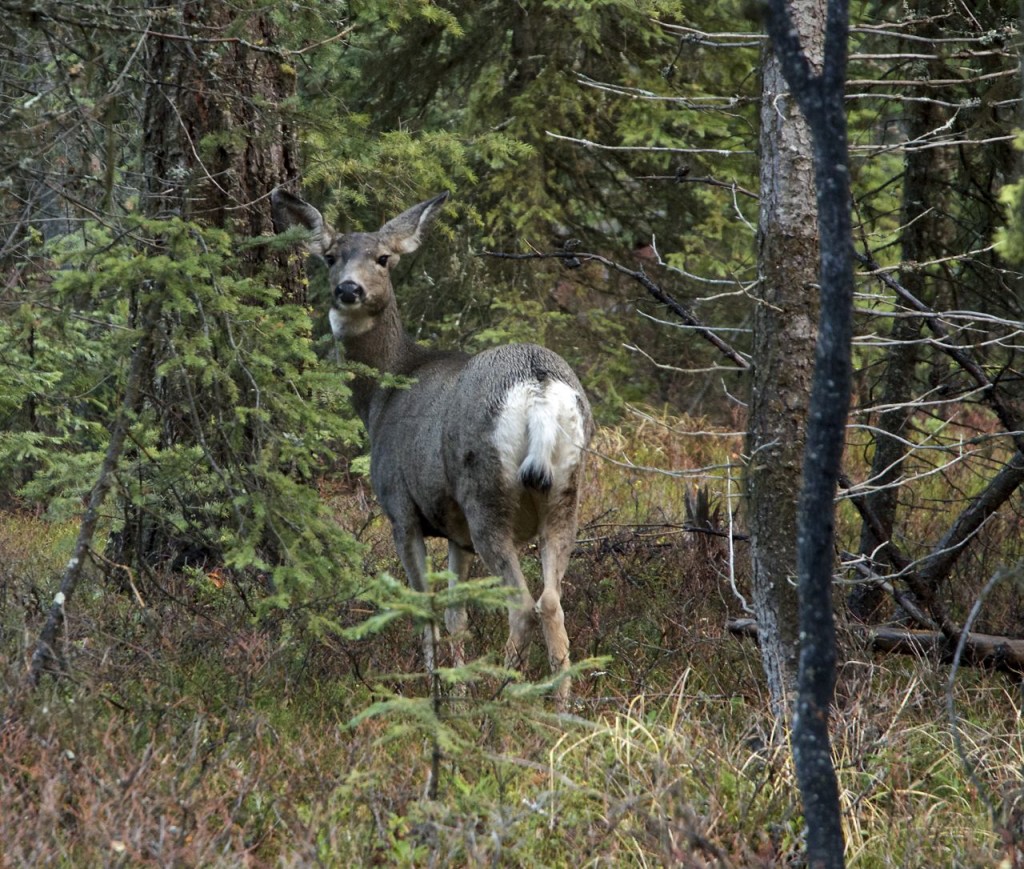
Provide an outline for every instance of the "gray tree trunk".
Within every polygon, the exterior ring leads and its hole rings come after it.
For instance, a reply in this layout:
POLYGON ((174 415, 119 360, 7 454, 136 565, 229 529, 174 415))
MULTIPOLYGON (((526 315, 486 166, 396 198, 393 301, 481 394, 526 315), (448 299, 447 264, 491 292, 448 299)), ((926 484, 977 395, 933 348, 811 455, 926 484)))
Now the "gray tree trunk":
MULTIPOLYGON (((795 686, 798 665, 797 516, 811 379, 817 334, 819 247, 810 129, 789 92, 773 50, 768 46, 764 56, 760 144, 761 153, 758 304, 755 315, 753 369, 748 428, 748 465, 746 479, 753 574, 752 598, 759 627, 759 643, 773 711, 779 720, 789 719, 789 698, 795 686)), ((824 18, 824 0, 800 3, 807 10, 794 20, 805 34, 804 45, 813 45, 812 32, 817 31, 819 62, 821 23, 824 18)))
MULTIPOLYGON (((282 73, 280 58, 269 50, 277 43, 277 33, 266 11, 257 9, 247 14, 238 41, 216 39, 229 28, 240 7, 192 3, 174 7, 173 14, 161 14, 162 35, 150 35, 145 44, 147 71, 141 160, 145 170, 144 213, 155 218, 176 217, 223 229, 241 238, 272 232, 269 192, 296 177, 297 143, 281 107, 295 91, 294 75, 282 73), (256 50, 248 46, 257 44, 268 50, 256 50)), ((179 547, 174 529, 149 510, 126 503, 124 529, 116 556, 121 563, 142 565, 157 552, 173 552, 179 547)), ((237 267, 243 273, 265 279, 282 288, 287 301, 306 301, 301 263, 286 252, 253 246, 239 248, 237 267)), ((164 414, 162 433, 164 445, 187 442, 196 435, 191 420, 174 414, 164 414)), ((161 407, 184 407, 192 400, 174 379, 165 378, 154 386, 161 407)), ((223 452, 215 457, 226 467, 240 458, 223 452)), ((249 455, 257 455, 262 447, 255 429, 249 455)), ((148 0, 151 7, 163 9, 156 0, 148 0)))
POLYGON ((835 497, 844 446, 851 382, 853 271, 849 159, 844 101, 848 29, 847 0, 829 0, 824 11, 814 0, 770 0, 767 28, 787 82, 812 132, 814 174, 821 248, 820 269, 821 308, 811 390, 798 517, 797 552, 800 642, 798 688, 792 723, 792 749, 806 823, 806 861, 814 869, 841 869, 845 862, 838 785, 831 754, 829 725, 836 675, 836 640, 832 599, 832 578, 835 565, 834 546, 835 497))

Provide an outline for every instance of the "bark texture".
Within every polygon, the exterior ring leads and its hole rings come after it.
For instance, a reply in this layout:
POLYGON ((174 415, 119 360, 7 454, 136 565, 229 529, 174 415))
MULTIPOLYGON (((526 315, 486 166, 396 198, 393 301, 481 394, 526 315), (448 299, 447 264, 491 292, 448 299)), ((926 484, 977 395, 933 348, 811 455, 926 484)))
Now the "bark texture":
MULTIPOLYGON (((237 238, 273 235, 269 195, 275 187, 296 178, 297 143, 282 107, 295 91, 295 77, 276 45, 278 39, 267 9, 184 2, 172 8, 147 0, 161 24, 160 31, 149 35, 145 43, 146 82, 142 161, 147 182, 142 208, 152 218, 178 218, 227 231, 237 238)), ((127 503, 124 529, 113 555, 120 563, 141 565, 160 557, 171 561, 192 542, 178 540, 172 528, 143 509, 127 503)), ((306 285, 301 263, 287 251, 252 245, 237 248, 237 272, 283 288, 284 301, 305 302, 306 285)), ((152 387, 157 405, 164 408, 188 407, 192 399, 173 378, 161 378, 152 387)), ((187 442, 194 436, 192 422, 179 414, 164 414, 163 445, 187 442)), ((251 455, 259 455, 261 446, 255 427, 248 448, 251 455)), ((237 454, 216 456, 225 465, 237 460, 237 454)), ((168 352, 157 339, 155 353, 168 352)))
MULTIPOLYGON (((298 175, 298 141, 282 107, 295 92, 296 77, 285 57, 273 48, 279 40, 267 10, 249 10, 240 36, 224 37, 239 32, 235 24, 237 10, 227 5, 186 2, 177 7, 174 19, 164 16, 166 29, 177 38, 151 37, 147 42, 151 75, 147 105, 145 157, 151 197, 158 198, 157 210, 228 230, 242 238, 273 234, 268 195, 276 186, 294 181, 298 175)), ((270 268, 273 281, 285 288, 289 300, 304 301, 304 283, 299 267, 288 263, 289 255, 255 247, 239 250, 239 261, 252 275, 270 268)))
POLYGON ((805 816, 807 865, 817 868, 844 866, 844 847, 837 779, 831 757, 829 718, 836 672, 836 641, 832 599, 835 499, 844 444, 850 392, 853 282, 852 237, 846 119, 844 101, 849 8, 844 0, 830 0, 825 7, 820 0, 770 0, 768 30, 786 80, 811 130, 814 153, 814 174, 820 238, 820 285, 821 307, 810 400, 798 517, 797 559, 800 638, 798 689, 792 729, 793 757, 805 816))
POLYGON ((777 718, 789 719, 789 698, 796 684, 798 660, 798 600, 796 584, 797 511, 817 326, 819 247, 810 131, 789 91, 770 46, 764 56, 761 121, 761 203, 759 225, 759 303, 755 311, 753 369, 748 428, 748 463, 746 481, 753 575, 752 598, 758 622, 762 627, 759 643, 773 710, 777 718))

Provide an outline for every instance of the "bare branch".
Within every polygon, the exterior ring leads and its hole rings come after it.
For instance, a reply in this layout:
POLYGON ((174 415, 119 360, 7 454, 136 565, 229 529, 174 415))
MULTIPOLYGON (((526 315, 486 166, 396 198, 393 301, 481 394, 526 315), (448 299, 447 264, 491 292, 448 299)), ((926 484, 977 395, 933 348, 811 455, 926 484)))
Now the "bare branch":
POLYGON ((955 361, 983 390, 983 398, 996 414, 1005 431, 1010 434, 1018 453, 1024 453, 1024 437, 1019 433, 1022 427, 1017 415, 1003 399, 1001 393, 970 354, 969 348, 961 346, 951 339, 940 314, 918 299, 893 277, 881 270, 878 264, 866 255, 855 253, 856 259, 871 269, 878 278, 923 318, 929 329, 940 339, 935 345, 955 361))
POLYGON ((682 148, 659 146, 637 146, 611 145, 595 142, 591 140, 561 135, 550 131, 545 131, 546 135, 554 139, 571 143, 582 147, 600 150, 620 152, 638 152, 684 154, 707 154, 727 157, 753 154, 753 150, 745 149, 682 148))
POLYGON ((143 318, 141 339, 135 347, 120 409, 111 431, 109 443, 91 492, 72 556, 67 564, 60 587, 52 602, 46 623, 40 633, 31 661, 28 682, 33 687, 38 685, 44 673, 55 668, 57 639, 65 620, 65 609, 76 591, 99 522, 101 507, 111 487, 129 428, 140 405, 142 384, 149 361, 154 336, 161 310, 161 302, 158 294, 149 304, 143 318))
POLYGON ((597 254, 574 252, 530 253, 519 254, 485 251, 481 255, 502 259, 519 260, 552 258, 561 259, 576 258, 582 262, 593 261, 600 263, 639 282, 651 296, 667 307, 702 337, 744 370, 749 368, 750 364, 746 357, 727 343, 709 327, 700 322, 696 316, 666 292, 641 270, 630 269, 614 261, 597 254))

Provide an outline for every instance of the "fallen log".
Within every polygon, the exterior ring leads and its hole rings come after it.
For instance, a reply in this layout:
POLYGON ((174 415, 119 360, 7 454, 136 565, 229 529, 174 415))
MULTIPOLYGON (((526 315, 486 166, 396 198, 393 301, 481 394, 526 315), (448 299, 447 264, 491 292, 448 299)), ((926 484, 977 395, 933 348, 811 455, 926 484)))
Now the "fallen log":
MULTIPOLYGON (((944 663, 951 663, 956 650, 956 641, 937 631, 905 629, 888 626, 850 625, 849 629, 864 640, 872 651, 930 657, 944 663)), ((1020 676, 1024 675, 1024 639, 970 632, 966 639, 960 661, 961 666, 986 667, 1020 676)), ((738 636, 753 638, 757 637, 757 625, 754 619, 735 619, 727 623, 728 632, 738 636)))

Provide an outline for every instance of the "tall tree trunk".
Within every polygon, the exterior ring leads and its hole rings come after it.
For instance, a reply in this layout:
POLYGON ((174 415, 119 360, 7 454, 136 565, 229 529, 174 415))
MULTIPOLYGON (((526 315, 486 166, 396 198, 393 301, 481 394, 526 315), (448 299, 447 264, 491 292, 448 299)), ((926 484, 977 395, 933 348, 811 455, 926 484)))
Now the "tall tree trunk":
MULTIPOLYGON (((145 94, 142 163, 147 177, 142 209, 150 218, 175 217, 222 229, 239 238, 273 234, 268 196, 275 186, 296 178, 297 142, 280 106, 294 94, 295 78, 275 50, 276 35, 266 9, 258 5, 225 6, 187 1, 171 8, 151 0, 149 6, 160 13, 160 34, 149 35, 146 42, 147 89, 145 94)), ((127 503, 124 527, 116 560, 139 565, 158 556, 172 558, 188 545, 175 540, 175 530, 150 511, 127 503)), ((286 301, 305 301, 305 285, 300 264, 286 252, 275 253, 261 246, 238 247, 238 271, 282 287, 286 301)), ((196 435, 191 422, 178 415, 163 412, 163 445, 189 442, 196 435)), ((160 378, 152 387, 162 408, 188 406, 174 378, 160 378)), ((254 435, 248 454, 256 456, 261 448, 254 435)), ((218 456, 226 465, 235 458, 218 456)))
MULTIPOLYGON (((240 237, 271 233, 268 197, 274 186, 295 177, 295 142, 278 108, 294 91, 294 82, 273 50, 274 34, 263 7, 254 7, 251 14, 237 4, 231 7, 187 2, 171 7, 148 0, 147 7, 160 22, 159 33, 149 32, 141 49, 146 71, 140 161, 145 179, 141 203, 142 214, 156 220, 175 217, 222 228, 240 237), (242 36, 225 36, 235 17, 243 18, 242 36)), ((170 351, 165 347, 161 288, 139 289, 138 338, 119 413, 80 528, 74 555, 67 568, 34 655, 29 678, 34 685, 52 667, 64 613, 79 582, 88 552, 92 549, 100 512, 115 483, 118 468, 131 451, 129 433, 137 412, 154 394, 157 411, 165 413, 164 432, 169 445, 190 441, 197 433, 169 409, 181 406, 166 377, 156 377, 154 364, 170 351)), ((126 502, 119 560, 142 562, 156 550, 163 552, 174 528, 155 513, 126 502)), ((297 265, 288 266, 285 253, 276 259, 258 248, 239 254, 240 271, 276 282, 294 299, 301 298, 303 284, 297 265)), ((164 253, 159 231, 148 243, 147 254, 164 253)), ((260 445, 254 436, 248 456, 255 465, 260 445)))
MULTIPOLYGON (((893 324, 878 401, 883 408, 874 422, 876 432, 870 479, 872 487, 864 499, 876 522, 862 524, 859 552, 872 560, 885 561, 898 507, 898 485, 906 452, 904 430, 914 409, 911 403, 919 383, 914 372, 920 356, 917 344, 924 326, 920 318, 896 317, 893 324)), ((917 298, 929 305, 932 301, 928 275, 920 265, 942 249, 942 188, 948 185, 953 170, 948 165, 951 152, 946 149, 911 148, 906 150, 901 213, 901 255, 906 267, 900 272, 901 284, 917 298)), ((904 109, 908 139, 913 143, 949 122, 949 108, 931 99, 932 91, 925 83, 912 89, 919 99, 906 102, 904 109)), ((866 622, 877 621, 888 596, 879 585, 857 585, 851 591, 847 600, 852 615, 866 622)), ((920 0, 915 4, 918 23, 911 36, 937 37, 941 0, 920 0)), ((926 81, 942 78, 942 60, 929 60, 926 81)), ((909 47, 920 46, 915 40, 909 47)))
MULTIPOLYGON (((753 577, 753 600, 760 631, 759 642, 773 711, 779 720, 789 719, 789 697, 796 684, 798 654, 798 601, 796 584, 797 510, 815 344, 817 333, 819 248, 810 131, 786 85, 777 59, 769 45, 764 55, 760 144, 761 153, 758 302, 755 315, 752 387, 749 401, 747 491, 753 577)), ((814 0, 808 12, 823 20, 824 0, 814 0)))
POLYGON ((767 27, 786 80, 811 130, 814 152, 814 175, 821 249, 820 270, 821 307, 808 418, 798 519, 797 551, 800 647, 798 689, 792 729, 793 756, 807 827, 807 864, 815 869, 844 866, 844 848, 837 780, 831 754, 829 724, 836 674, 836 641, 832 600, 834 553, 835 495, 841 468, 851 384, 853 270, 849 159, 844 101, 849 9, 845 0, 829 0, 823 18, 821 4, 813 0, 771 0, 767 27))
MULTIPOLYGON (((185 97, 180 104, 182 124, 190 140, 196 144, 196 159, 192 162, 194 218, 225 229, 241 237, 254 237, 273 232, 267 194, 276 186, 298 178, 297 139, 280 106, 295 93, 296 75, 274 50, 279 37, 267 8, 255 5, 246 15, 240 38, 204 54, 204 63, 187 65, 185 97)), ((189 31, 213 35, 234 30, 239 11, 230 5, 196 3, 185 5, 182 20, 189 31)), ((300 270, 287 268, 289 253, 273 254, 276 280, 286 287, 290 299, 304 301, 304 283, 300 270)), ((241 260, 254 274, 267 265, 268 252, 259 247, 240 252, 241 260)))
MULTIPOLYGON (((296 76, 275 50, 277 34, 268 11, 256 5, 249 11, 232 6, 186 2, 177 7, 177 20, 162 16, 162 28, 179 38, 150 37, 150 71, 145 150, 148 176, 164 196, 175 190, 169 210, 184 217, 224 229, 240 237, 273 234, 268 195, 274 187, 298 178, 297 139, 281 106, 295 93, 296 76), (240 34, 235 23, 240 17, 245 22, 240 34)), ((289 300, 304 301, 304 285, 300 268, 288 265, 288 253, 274 254, 256 246, 239 252, 240 261, 252 275, 271 268, 271 278, 285 289, 289 300)))

